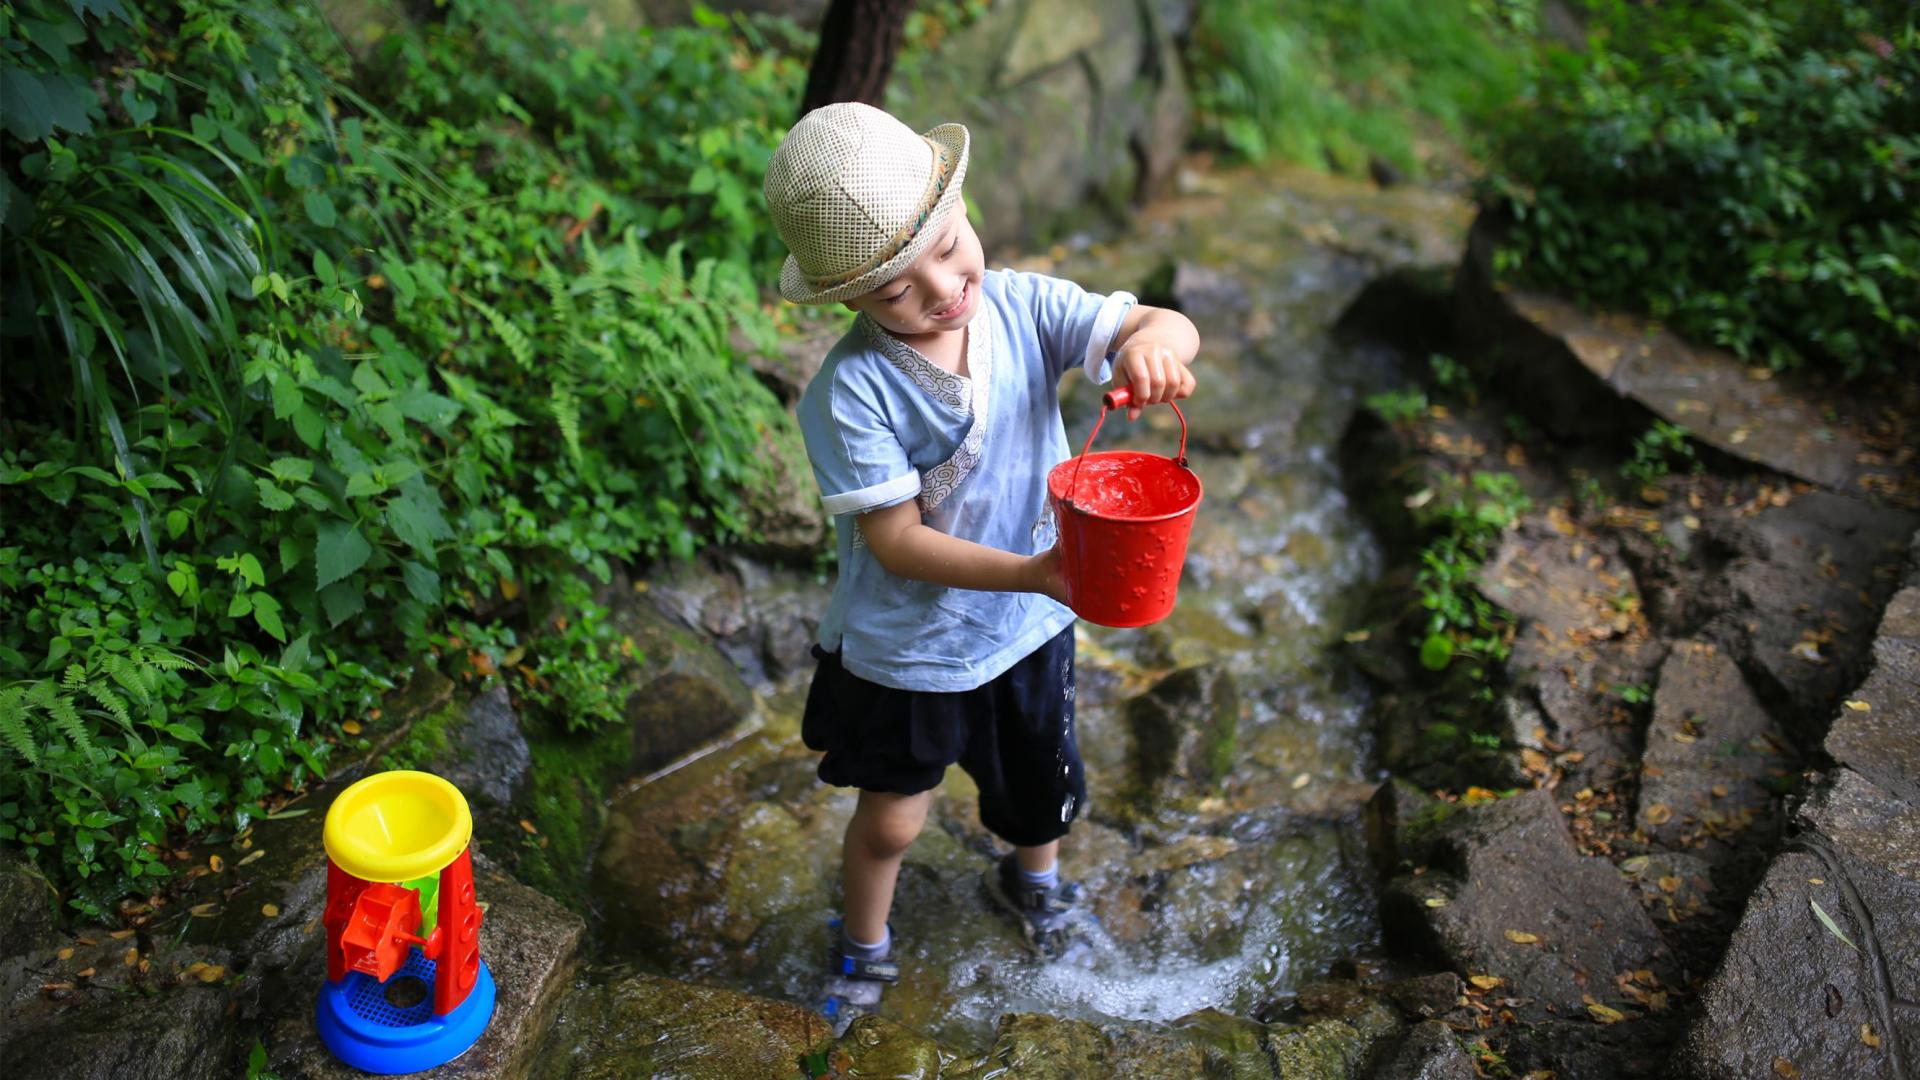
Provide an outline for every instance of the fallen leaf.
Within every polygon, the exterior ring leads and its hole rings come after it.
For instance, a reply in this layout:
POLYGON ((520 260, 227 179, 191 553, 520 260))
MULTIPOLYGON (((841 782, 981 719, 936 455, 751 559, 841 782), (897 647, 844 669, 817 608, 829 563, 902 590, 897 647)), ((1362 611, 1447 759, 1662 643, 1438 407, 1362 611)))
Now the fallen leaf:
POLYGON ((1505 937, 1511 942, 1519 944, 1534 944, 1540 941, 1539 935, 1530 932, 1508 929, 1505 933, 1505 937))
POLYGON ((1775 1056, 1773 1063, 1773 1071, 1776 1075, 1789 1080, 1795 1080, 1799 1075, 1799 1071, 1795 1065, 1786 1058, 1775 1056))
POLYGON ((1447 906, 1448 900, 1442 897, 1430 897, 1425 899, 1424 904, 1429 908, 1441 908, 1447 906))
POLYGON ((1641 855, 1629 858, 1620 864, 1620 869, 1627 873, 1637 875, 1646 869, 1650 861, 1648 856, 1641 855))
POLYGON ((64 947, 57 951, 57 958, 63 961, 71 958, 74 954, 74 948, 70 947, 64 947))
POLYGON ((1312 779, 1311 774, 1303 772, 1297 775, 1291 783, 1292 790, 1298 790, 1303 789, 1311 783, 1312 779))
POLYGON ((528 819, 521 819, 518 824, 525 832, 531 835, 537 835, 538 830, 528 819))
POLYGON ((222 872, 224 868, 224 860, 217 854, 209 855, 208 864, 211 871, 217 873, 222 872))
POLYGON ((1682 515, 1681 521, 1684 527, 1689 530, 1699 530, 1702 526, 1702 522, 1696 515, 1690 514, 1682 515))
POLYGON ((55 982, 43 983, 40 988, 42 992, 70 991, 76 989, 75 984, 71 982, 66 982, 55 982))
POLYGON ((190 916, 201 918, 208 918, 216 916, 220 913, 220 905, 209 902, 193 906, 190 910, 190 916))
POLYGON ((1728 786, 1722 784, 1716 784, 1711 789, 1713 796, 1717 798, 1722 798, 1727 796, 1729 792, 1728 786))
POLYGON ((226 973, 223 965, 201 965, 199 970, 193 974, 202 984, 209 984, 224 978, 226 973))
POLYGON ((110 932, 109 937, 115 940, 122 940, 132 935, 137 932, 132 929, 123 929, 110 932))
POLYGON ((1851 941, 1827 912, 1821 906, 1817 901, 1810 899, 1809 903, 1814 914, 1829 932, 1849 947, 1858 951, 1858 947, 1851 941))
POLYGON ((1587 1005, 1587 1010, 1594 1020, 1602 1024, 1611 1024, 1621 1022, 1627 1018, 1624 1014, 1604 1004, 1594 1003, 1587 1005))
POLYGON ((279 916, 280 910, 277 905, 271 903, 267 903, 262 906, 261 911, 262 915, 269 918, 273 918, 279 916))
POLYGON ((1871 1025, 1863 1023, 1860 1028, 1860 1038, 1864 1044, 1872 1048, 1879 1048, 1881 1044, 1881 1038, 1873 1032, 1871 1025))
POLYGON ((1871 711, 1871 704, 1863 700, 1850 699, 1844 702, 1844 706, 1849 710, 1859 712, 1866 712, 1871 711))
POLYGON ((502 595, 505 600, 512 601, 518 597, 521 591, 519 584, 508 578, 500 577, 499 582, 502 595))
POLYGON ((1673 816, 1672 808, 1664 804, 1653 804, 1641 815, 1644 823, 1657 826, 1664 824, 1671 820, 1673 816))
POLYGON ((265 849, 259 849, 251 852, 239 861, 237 865, 243 867, 263 857, 266 853, 265 849))
POLYGON ((1663 876, 1657 881, 1658 886, 1663 892, 1672 893, 1677 891, 1682 884, 1682 880, 1677 876, 1663 876))
POLYGON ((1468 981, 1477 988, 1484 990, 1490 990, 1503 984, 1504 980, 1499 977, 1488 975, 1474 975, 1469 977, 1468 981))
POLYGON ((1343 637, 1344 641, 1351 644, 1356 644, 1365 642, 1369 640, 1371 635, 1369 630, 1363 629, 1346 633, 1343 637))
POLYGON ((137 948, 128 948, 124 954, 122 960, 123 965, 131 967, 136 965, 140 960, 139 953, 137 948))
POLYGON ((76 973, 76 978, 85 979, 91 978, 96 974, 96 967, 89 966, 76 973))
POLYGON ((343 733, 350 735, 359 735, 363 731, 363 727, 358 721, 349 719, 343 722, 341 726, 343 733))

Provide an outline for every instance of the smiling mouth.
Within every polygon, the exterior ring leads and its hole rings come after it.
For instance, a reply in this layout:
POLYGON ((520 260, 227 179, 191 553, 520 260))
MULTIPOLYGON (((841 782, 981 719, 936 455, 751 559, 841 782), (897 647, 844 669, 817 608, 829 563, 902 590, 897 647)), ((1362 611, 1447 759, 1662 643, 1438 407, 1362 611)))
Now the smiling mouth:
POLYGON ((962 287, 963 291, 953 304, 947 307, 931 313, 929 317, 938 320, 950 319, 956 316, 964 306, 969 296, 971 287, 970 283, 962 287))

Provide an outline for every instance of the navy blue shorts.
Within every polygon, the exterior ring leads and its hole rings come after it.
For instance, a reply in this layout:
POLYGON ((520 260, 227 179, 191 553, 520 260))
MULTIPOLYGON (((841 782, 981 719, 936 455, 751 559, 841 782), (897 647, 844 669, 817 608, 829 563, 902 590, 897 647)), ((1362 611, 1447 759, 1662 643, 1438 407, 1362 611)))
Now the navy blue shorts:
POLYGON ((1086 799, 1085 778, 1074 730, 1074 634, 1071 625, 995 679, 973 690, 958 692, 910 691, 883 686, 846 672, 837 653, 813 650, 819 662, 809 693, 802 724, 803 742, 823 754, 818 777, 827 784, 908 795, 938 787, 949 765, 958 764, 977 782, 982 822, 1011 845, 1034 846, 1064 837, 1086 799))

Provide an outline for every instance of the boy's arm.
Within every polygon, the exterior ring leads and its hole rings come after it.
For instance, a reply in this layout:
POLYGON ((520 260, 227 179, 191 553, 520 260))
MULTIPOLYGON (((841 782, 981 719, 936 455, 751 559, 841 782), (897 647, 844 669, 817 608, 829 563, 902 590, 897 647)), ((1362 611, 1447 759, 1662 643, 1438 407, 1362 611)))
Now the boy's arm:
POLYGON ((948 535, 923 524, 916 500, 910 500, 861 515, 856 520, 872 553, 884 569, 895 576, 963 589, 1012 592, 1038 592, 1067 603, 1065 584, 1060 575, 1059 548, 1033 556, 1018 555, 948 535))
POLYGON ((1195 379, 1188 367, 1197 355, 1200 342, 1197 330, 1187 317, 1176 311, 1137 304, 1129 310, 1115 335, 1112 347, 1115 357, 1115 380, 1131 387, 1132 401, 1128 408, 1128 419, 1138 419, 1145 406, 1189 397, 1195 388, 1195 379))

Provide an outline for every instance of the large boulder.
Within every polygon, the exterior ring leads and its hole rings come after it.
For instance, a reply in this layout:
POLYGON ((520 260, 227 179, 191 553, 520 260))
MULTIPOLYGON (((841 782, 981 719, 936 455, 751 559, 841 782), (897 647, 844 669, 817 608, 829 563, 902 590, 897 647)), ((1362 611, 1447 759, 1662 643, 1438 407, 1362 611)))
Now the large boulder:
POLYGON ((1699 1014, 1682 1045, 1681 1060, 1688 1074, 1701 1080, 1743 1080, 1750 1077, 1787 1076, 1899 1080, 1893 1065, 1895 1047, 1903 1047, 1909 1061, 1920 1048, 1920 1027, 1897 997, 1912 1001, 1920 981, 1913 959, 1920 956, 1920 881, 1896 875, 1847 851, 1815 840, 1821 854, 1797 850, 1777 858, 1752 897, 1720 967, 1702 995, 1699 1014))
POLYGON ((1897 490, 1901 468, 1869 449, 1878 403, 1852 399, 1807 382, 1776 376, 1725 351, 1687 342, 1637 316, 1589 310, 1574 302, 1497 283, 1492 268, 1502 225, 1484 213, 1474 224, 1458 280, 1456 322, 1473 348, 1494 362, 1511 400, 1524 404, 1549 432, 1566 437, 1622 440, 1646 430, 1656 418, 1688 428, 1691 437, 1728 456, 1855 497, 1897 490))
POLYGON ((1621 1009, 1631 1001, 1615 984, 1616 974, 1644 969, 1671 972, 1661 937, 1619 873, 1607 860, 1578 854, 1551 794, 1537 789, 1481 806, 1460 809, 1413 843, 1403 835, 1396 847, 1401 857, 1415 862, 1415 872, 1394 877, 1386 886, 1381 905, 1383 927, 1390 939, 1418 948, 1462 973, 1503 978, 1517 1001, 1515 1013, 1543 1017, 1549 1012, 1581 1014, 1590 999, 1621 1009))
POLYGON ((1462 1048, 1459 1039, 1447 1025, 1436 1019, 1417 1024, 1372 1073, 1372 1080, 1475 1080, 1479 1075, 1472 1059, 1462 1048))
POLYGON ((17 956, 46 944, 52 937, 58 898, 52 886, 36 868, 9 854, 0 855, 0 957, 17 956))

